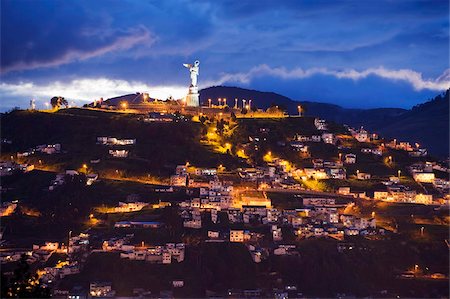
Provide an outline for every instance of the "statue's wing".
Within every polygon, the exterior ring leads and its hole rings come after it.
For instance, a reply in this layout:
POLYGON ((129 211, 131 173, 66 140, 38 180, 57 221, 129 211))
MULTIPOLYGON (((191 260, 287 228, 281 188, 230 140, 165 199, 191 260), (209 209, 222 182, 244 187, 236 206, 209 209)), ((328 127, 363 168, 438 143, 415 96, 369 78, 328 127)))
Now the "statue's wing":
POLYGON ((187 68, 191 68, 193 66, 190 64, 183 64, 183 66, 187 68))

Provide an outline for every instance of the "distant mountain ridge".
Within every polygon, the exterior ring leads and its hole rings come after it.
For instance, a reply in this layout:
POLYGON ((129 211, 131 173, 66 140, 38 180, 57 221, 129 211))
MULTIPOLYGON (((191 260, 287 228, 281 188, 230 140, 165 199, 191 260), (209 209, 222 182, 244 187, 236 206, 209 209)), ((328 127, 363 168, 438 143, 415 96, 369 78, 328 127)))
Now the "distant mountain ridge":
POLYGON ((332 104, 307 101, 296 101, 282 95, 271 92, 265 92, 235 87, 215 86, 200 90, 200 103, 207 103, 208 99, 226 98, 229 105, 234 105, 234 99, 239 98, 239 106, 242 106, 242 99, 251 100, 257 107, 265 109, 274 104, 284 108, 291 114, 298 113, 297 107, 300 103, 305 109, 305 115, 316 116, 327 120, 350 125, 356 127, 363 126, 386 137, 397 138, 404 141, 417 142, 429 149, 430 153, 442 157, 449 157, 449 91, 425 103, 418 105, 411 109, 392 108, 358 109, 345 108, 332 104))

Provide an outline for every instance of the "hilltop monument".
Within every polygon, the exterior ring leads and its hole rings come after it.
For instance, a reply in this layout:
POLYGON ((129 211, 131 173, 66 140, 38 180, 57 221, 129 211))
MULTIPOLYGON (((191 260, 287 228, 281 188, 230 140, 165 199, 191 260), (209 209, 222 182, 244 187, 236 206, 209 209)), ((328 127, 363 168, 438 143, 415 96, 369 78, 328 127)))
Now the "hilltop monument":
POLYGON ((187 95, 185 99, 186 99, 186 105, 189 106, 194 107, 198 107, 199 105, 199 95, 197 83, 198 79, 197 80, 199 73, 199 64, 200 64, 199 60, 197 60, 192 64, 183 64, 184 67, 188 68, 190 72, 191 84, 187 95))

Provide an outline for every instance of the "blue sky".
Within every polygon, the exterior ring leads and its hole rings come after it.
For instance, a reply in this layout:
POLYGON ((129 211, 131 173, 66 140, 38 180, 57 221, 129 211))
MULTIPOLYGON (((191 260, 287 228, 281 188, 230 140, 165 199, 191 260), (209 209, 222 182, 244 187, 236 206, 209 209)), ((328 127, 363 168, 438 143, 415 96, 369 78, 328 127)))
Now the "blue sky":
POLYGON ((348 1, 146 1, 135 0, 62 1, 2 0, 1 5, 1 58, 0 111, 16 106, 26 107, 32 97, 41 105, 53 95, 62 95, 78 105, 100 97, 106 98, 126 93, 145 91, 156 97, 182 97, 190 79, 182 64, 197 59, 201 61, 199 83, 201 88, 219 84, 277 92, 293 99, 334 103, 346 107, 370 108, 375 107, 410 107, 431 97, 450 87, 449 52, 449 1, 380 0, 348 1))

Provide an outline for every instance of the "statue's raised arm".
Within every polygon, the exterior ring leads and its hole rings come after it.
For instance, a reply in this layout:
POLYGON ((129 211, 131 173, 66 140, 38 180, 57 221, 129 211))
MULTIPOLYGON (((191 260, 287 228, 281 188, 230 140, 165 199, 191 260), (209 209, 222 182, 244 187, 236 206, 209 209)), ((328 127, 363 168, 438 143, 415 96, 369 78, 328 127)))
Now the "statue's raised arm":
POLYGON ((183 64, 184 67, 188 68, 190 72, 191 82, 191 86, 193 87, 197 87, 197 78, 199 74, 199 66, 200 62, 197 60, 193 63, 195 64, 183 64))

